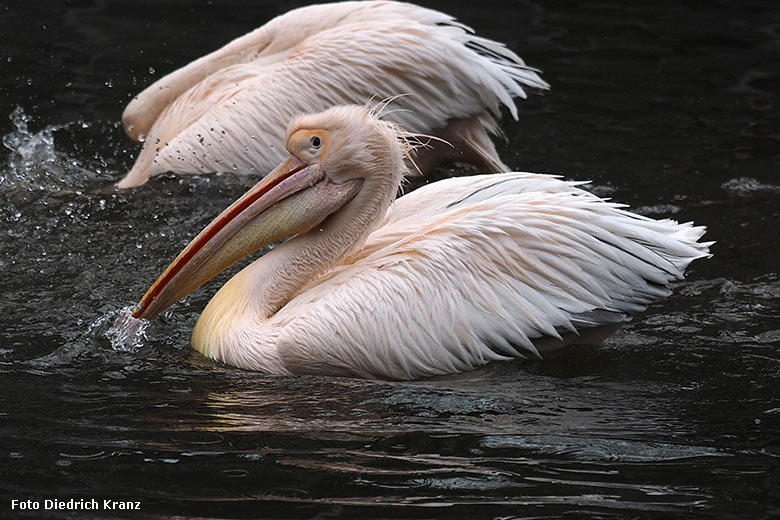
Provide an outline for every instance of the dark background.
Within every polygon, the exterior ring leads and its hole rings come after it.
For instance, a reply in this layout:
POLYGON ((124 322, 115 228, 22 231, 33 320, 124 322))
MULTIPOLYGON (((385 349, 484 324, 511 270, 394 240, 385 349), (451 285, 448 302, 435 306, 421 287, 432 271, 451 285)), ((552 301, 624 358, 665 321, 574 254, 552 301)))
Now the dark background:
POLYGON ((767 518, 780 513, 780 282, 778 278, 780 179, 780 9, 769 3, 721 2, 421 2, 452 14, 484 36, 505 42, 550 82, 551 91, 519 101, 520 121, 504 118, 503 158, 515 168, 594 180, 593 189, 650 216, 707 224, 715 257, 697 263, 669 300, 654 306, 600 347, 574 347, 544 362, 500 364, 457 377, 411 383, 382 383, 324 378, 272 378, 213 365, 190 351, 188 333, 219 281, 200 291, 149 328, 145 343, 123 351, 107 339, 108 324, 122 306, 130 305, 191 236, 247 187, 247 181, 229 176, 159 179, 138 190, 117 193, 112 186, 130 166, 137 148, 124 137, 118 118, 128 100, 150 82, 303 2, 163 2, 7 2, 0 6, 0 133, 6 146, 0 150, 0 516, 10 513, 10 498, 109 498, 142 500, 144 515, 210 518, 302 517, 495 518, 527 517, 648 518, 662 517, 767 518))

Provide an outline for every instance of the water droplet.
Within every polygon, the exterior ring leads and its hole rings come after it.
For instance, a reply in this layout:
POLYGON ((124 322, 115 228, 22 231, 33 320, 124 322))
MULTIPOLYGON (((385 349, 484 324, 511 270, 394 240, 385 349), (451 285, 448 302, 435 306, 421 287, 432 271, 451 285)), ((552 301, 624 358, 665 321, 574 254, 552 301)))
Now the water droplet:
POLYGON ((155 69, 153 67, 149 67, 149 74, 151 75, 155 74, 155 69))

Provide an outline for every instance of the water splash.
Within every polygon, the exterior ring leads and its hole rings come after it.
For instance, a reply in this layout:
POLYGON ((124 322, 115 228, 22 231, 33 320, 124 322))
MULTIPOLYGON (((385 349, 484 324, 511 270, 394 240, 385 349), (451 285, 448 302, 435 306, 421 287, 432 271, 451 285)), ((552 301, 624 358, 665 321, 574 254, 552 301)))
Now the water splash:
POLYGON ((79 121, 47 126, 38 132, 34 132, 28 127, 33 118, 18 105, 9 116, 16 129, 2 138, 3 145, 12 152, 9 158, 8 171, 0 173, 0 186, 12 187, 22 185, 44 189, 48 186, 60 187, 71 184, 70 180, 75 177, 91 178, 95 175, 81 161, 56 150, 54 133, 77 125, 82 128, 90 128, 90 123, 79 121))
POLYGON ((98 343, 108 342, 111 348, 117 351, 134 351, 143 346, 147 338, 146 331, 150 323, 148 320, 134 318, 131 313, 133 306, 127 306, 120 309, 107 312, 92 323, 89 329, 89 335, 98 343))

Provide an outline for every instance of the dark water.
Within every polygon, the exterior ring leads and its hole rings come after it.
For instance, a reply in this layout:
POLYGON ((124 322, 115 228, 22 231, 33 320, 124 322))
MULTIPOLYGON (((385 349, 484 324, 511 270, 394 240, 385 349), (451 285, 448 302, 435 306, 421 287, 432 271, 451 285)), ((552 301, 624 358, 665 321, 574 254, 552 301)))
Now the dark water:
MULTIPOLYGON (((248 186, 248 181, 227 176, 159 180, 133 192, 117 192, 111 186, 130 167, 135 151, 117 122, 129 97, 153 80, 287 9, 289 2, 215 2, 195 8, 187 1, 5 3, 1 8, 3 55, 0 61, 0 231, 0 516, 22 516, 10 509, 11 499, 139 499, 144 517, 247 518, 560 518, 768 518, 780 515, 780 65, 780 8, 731 2, 598 3, 585 8, 578 2, 486 2, 477 8, 432 1, 425 4, 447 10, 487 35, 505 42, 543 72, 553 90, 521 103, 521 122, 505 121, 504 158, 514 167, 594 180, 594 188, 647 214, 707 224, 715 257, 697 263, 672 297, 650 309, 599 347, 573 347, 543 362, 501 364, 455 377, 409 383, 385 383, 329 378, 272 378, 217 366, 190 352, 189 335, 198 313, 225 275, 154 323, 136 347, 122 348, 106 334, 111 318, 136 299, 194 233, 248 186)), ((71 513, 38 510, 28 517, 126 517, 124 512, 71 513)))

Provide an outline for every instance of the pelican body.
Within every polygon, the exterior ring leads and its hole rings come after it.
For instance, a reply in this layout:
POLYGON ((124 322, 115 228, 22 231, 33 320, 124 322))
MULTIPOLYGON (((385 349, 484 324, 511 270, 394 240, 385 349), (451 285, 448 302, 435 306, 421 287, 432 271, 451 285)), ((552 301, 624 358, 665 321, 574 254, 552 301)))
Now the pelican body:
POLYGON ((438 143, 417 157, 419 167, 425 171, 444 161, 470 162, 491 171, 507 171, 490 137, 499 132, 496 120, 503 103, 515 119, 519 118, 513 97, 526 98, 526 88, 542 90, 549 86, 513 52, 497 42, 474 35, 470 29, 443 13, 409 4, 390 1, 354 1, 309 6, 290 11, 250 33, 164 77, 141 92, 127 105, 122 118, 127 135, 144 146, 120 187, 143 185, 151 176, 166 172, 200 174, 229 171, 261 174, 269 171, 285 157, 285 127, 293 117, 303 112, 314 113, 336 105, 377 101, 396 96, 397 109, 387 117, 412 132, 444 138, 451 146, 438 143))
POLYGON ((231 278, 208 303, 193 331, 192 345, 205 356, 234 366, 274 374, 318 374, 389 379, 409 379, 467 371, 494 361, 541 356, 544 352, 613 328, 669 293, 668 283, 680 279, 691 260, 707 256, 709 243, 698 242, 705 228, 635 215, 552 175, 509 173, 453 178, 426 185, 393 201, 408 167, 405 158, 413 144, 413 136, 364 107, 350 106, 298 117, 288 126, 286 144, 290 157, 207 226, 172 263, 135 306, 134 317, 150 319, 230 265, 270 243, 290 237, 231 278))

